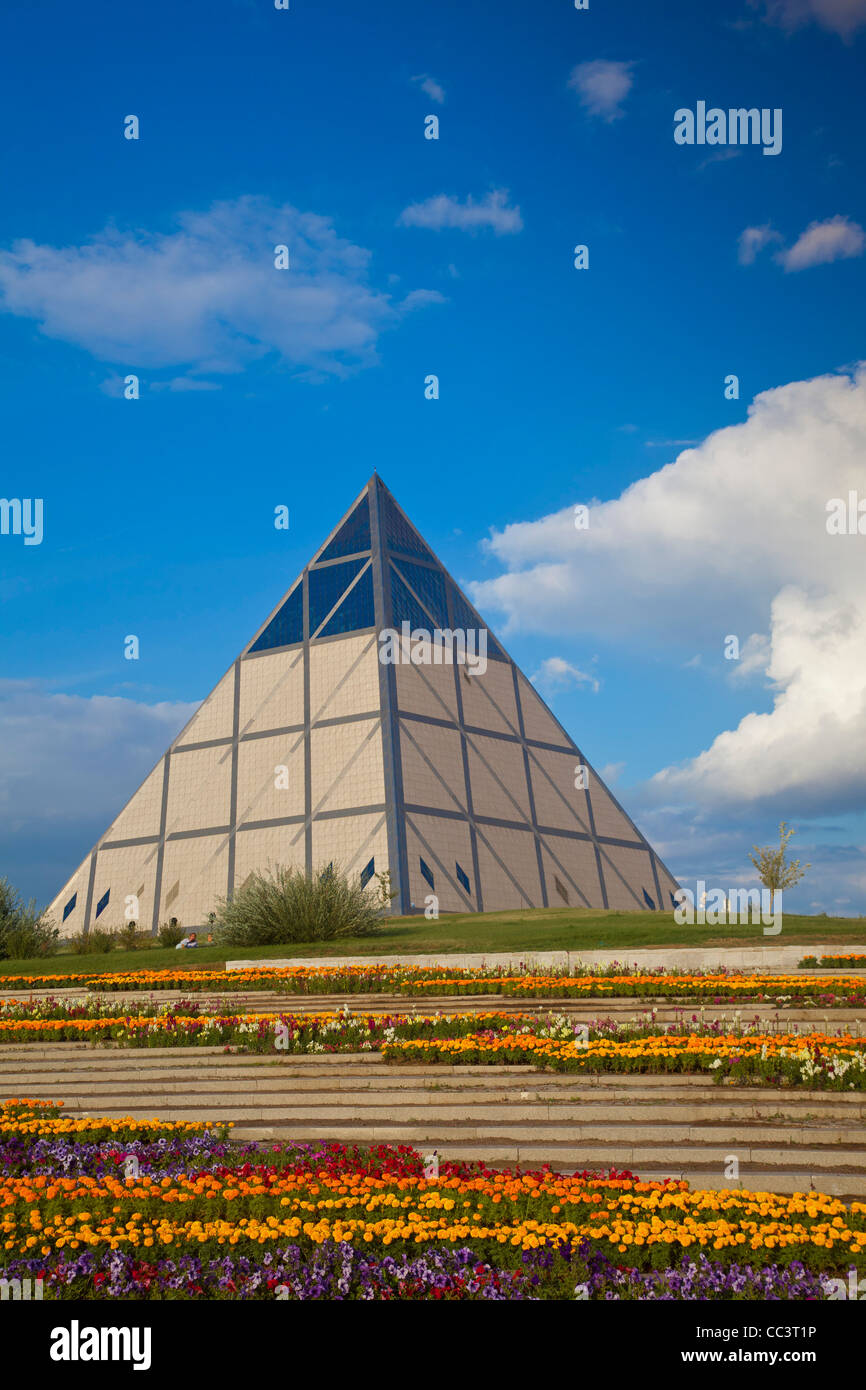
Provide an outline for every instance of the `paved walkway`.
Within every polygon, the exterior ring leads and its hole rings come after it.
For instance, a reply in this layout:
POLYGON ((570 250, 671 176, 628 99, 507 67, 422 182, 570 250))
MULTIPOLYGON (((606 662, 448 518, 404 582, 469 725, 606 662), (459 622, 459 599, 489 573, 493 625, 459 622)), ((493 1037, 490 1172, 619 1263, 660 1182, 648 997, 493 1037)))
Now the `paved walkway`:
POLYGON ((493 966, 520 969, 540 967, 610 964, 614 959, 631 966, 672 966, 683 969, 724 967, 728 968, 785 972, 795 969, 803 956, 837 952, 847 954, 866 953, 866 945, 819 945, 797 944, 788 946, 709 948, 687 948, 671 947, 646 949, 551 951, 517 953, 353 956, 227 961, 227 971, 266 966, 272 968, 323 966, 399 965, 440 966, 444 968, 493 966))

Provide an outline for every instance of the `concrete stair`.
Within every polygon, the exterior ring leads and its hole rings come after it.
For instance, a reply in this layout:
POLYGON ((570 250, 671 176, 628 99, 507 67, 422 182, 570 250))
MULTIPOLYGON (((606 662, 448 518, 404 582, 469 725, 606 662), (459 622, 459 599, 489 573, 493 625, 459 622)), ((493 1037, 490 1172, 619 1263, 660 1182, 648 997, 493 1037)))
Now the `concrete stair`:
POLYGON ((807 1191, 811 1188, 847 1198, 866 1198, 866 1094, 717 1086, 694 1076, 581 1076, 540 1072, 531 1067, 386 1065, 378 1054, 258 1055, 228 1054, 219 1048, 95 1049, 79 1042, 0 1047, 0 1099, 15 1095, 63 1101, 66 1113, 188 1120, 234 1121, 235 1141, 406 1143, 444 1158, 482 1159, 490 1164, 550 1165, 558 1170, 627 1168, 643 1177, 686 1177, 694 1185, 718 1189, 739 1184, 723 1174, 732 1154, 740 1161, 739 1185, 755 1190, 807 1191))

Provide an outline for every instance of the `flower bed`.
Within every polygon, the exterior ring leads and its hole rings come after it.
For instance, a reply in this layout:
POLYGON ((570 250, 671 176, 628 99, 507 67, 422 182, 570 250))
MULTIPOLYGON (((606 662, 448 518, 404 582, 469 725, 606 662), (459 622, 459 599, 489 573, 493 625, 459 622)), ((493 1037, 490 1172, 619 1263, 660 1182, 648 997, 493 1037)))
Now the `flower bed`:
POLYGON ((615 962, 605 966, 510 972, 500 968, 461 968, 444 971, 441 966, 384 965, 257 968, 241 971, 134 971, 91 977, 86 983, 90 991, 218 990, 274 990, 288 994, 363 994, 388 993, 439 996, 490 994, 519 998, 655 997, 720 1002, 727 1000, 789 1004, 812 1000, 824 1007, 866 1007, 866 983, 858 977, 820 977, 715 971, 642 970, 615 962))
POLYGON ((866 1270, 866 1203, 847 1204, 827 1195, 692 1191, 684 1181, 643 1182, 631 1175, 498 1170, 480 1164, 442 1163, 437 1177, 425 1178, 423 1156, 406 1147, 276 1146, 228 1151, 223 1136, 203 1123, 156 1132, 151 1123, 127 1121, 120 1144, 112 1120, 90 1119, 85 1130, 45 1130, 61 1122, 57 1108, 40 1102, 7 1102, 0 1111, 0 1277, 43 1279, 46 1297, 403 1298, 821 1298, 828 1292, 821 1278, 866 1270), (128 1152, 135 1153, 139 1173, 123 1177, 128 1152))
POLYGON ((235 1014, 179 1013, 171 1006, 148 1003, 135 1015, 118 1015, 103 1001, 76 1002, 45 1000, 0 1014, 0 1043, 28 1044, 70 1040, 133 1047, 207 1046, 274 1055, 377 1051, 393 1063, 527 1065, 559 1071, 706 1073, 709 1079, 768 1085, 784 1084, 834 1090, 866 1090, 866 1039, 858 1034, 770 1028, 760 1019, 734 1027, 694 1016, 660 1028, 652 1011, 628 1021, 602 1019, 586 1025, 562 1015, 488 1012, 424 1015, 353 1015, 347 1010, 317 1014, 235 1014))

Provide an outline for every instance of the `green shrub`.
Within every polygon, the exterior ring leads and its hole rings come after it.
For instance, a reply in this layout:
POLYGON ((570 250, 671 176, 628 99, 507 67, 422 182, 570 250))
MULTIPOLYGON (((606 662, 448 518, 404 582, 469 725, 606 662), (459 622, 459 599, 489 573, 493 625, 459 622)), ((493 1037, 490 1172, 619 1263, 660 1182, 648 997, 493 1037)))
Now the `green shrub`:
POLYGON ((130 951, 152 947, 153 943, 153 936, 148 930, 140 930, 136 921, 129 921, 117 934, 117 944, 122 949, 130 951))
POLYGON ((360 885, 330 865, 309 878, 300 870, 281 866, 252 874, 231 901, 221 900, 218 906, 216 936, 221 945, 250 946, 325 940, 340 937, 369 935, 375 933, 382 919, 382 908, 360 885))
POLYGON ((25 904, 6 877, 0 879, 0 959, 24 959, 51 955, 55 952, 59 933, 49 918, 37 910, 35 900, 25 904))
POLYGON ((170 922, 161 924, 158 932, 158 939, 161 945, 166 948, 175 946, 182 940, 186 933, 182 926, 178 923, 177 919, 171 919, 170 922))
POLYGON ((111 951, 118 943, 118 936, 107 929, 95 928, 86 933, 82 932, 64 939, 70 954, 78 955, 103 954, 111 951))
POLYGON ((118 942, 114 933, 106 928, 91 928, 88 934, 89 948, 89 953, 96 954, 102 954, 112 951, 118 942))

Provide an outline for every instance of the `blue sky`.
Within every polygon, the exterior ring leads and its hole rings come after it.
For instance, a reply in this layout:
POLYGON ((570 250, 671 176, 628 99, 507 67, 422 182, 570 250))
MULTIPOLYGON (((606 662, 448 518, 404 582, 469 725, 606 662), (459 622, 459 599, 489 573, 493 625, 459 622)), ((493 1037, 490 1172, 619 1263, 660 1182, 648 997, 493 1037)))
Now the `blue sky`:
POLYGON ((748 849, 789 819, 814 870, 788 905, 815 911, 864 912, 866 537, 825 537, 824 500, 866 486, 863 313, 866 252, 861 100, 866 0, 758 0, 722 6, 552 3, 316 4, 229 3, 7 7, 0 22, 3 123, 0 164, 0 389, 5 427, 2 495, 45 500, 42 545, 0 535, 0 871, 42 901, 53 895, 376 468, 453 574, 475 593, 487 617, 678 876, 732 886, 749 880, 748 849), (697 105, 782 109, 783 148, 676 145, 673 112, 697 105), (585 538, 569 520, 575 503, 592 506, 585 538), (746 659, 723 660, 725 635, 739 634, 746 659), (273 245, 291 245, 292 270, 273 270, 273 245), (123 660, 125 634, 140 636, 141 660, 123 660), (273 508, 290 506, 290 531, 273 530, 273 508), (126 374, 140 376, 140 400, 122 398, 126 374), (589 246, 589 269, 573 269, 574 245, 589 246), (427 374, 440 377, 440 399, 424 400, 427 374), (139 116, 140 139, 123 138, 128 114, 139 116), (428 115, 440 118, 439 140, 423 138, 428 115), (739 376, 739 399, 724 397, 727 374, 739 376))

